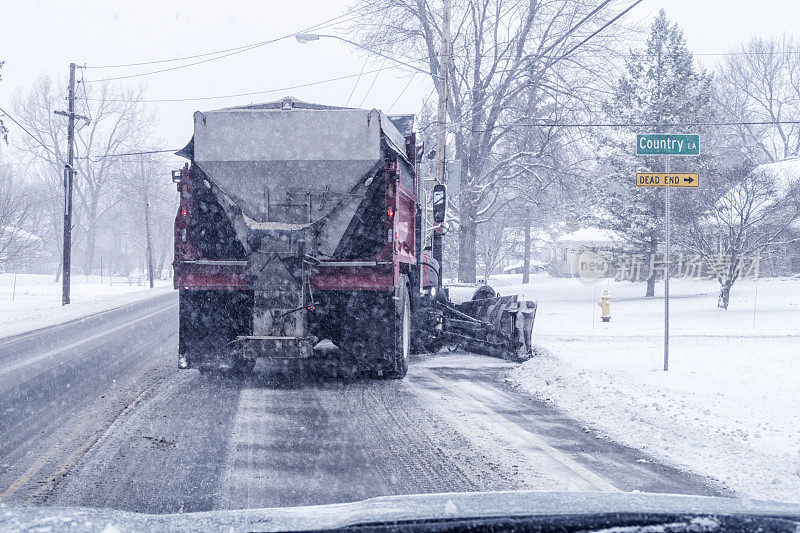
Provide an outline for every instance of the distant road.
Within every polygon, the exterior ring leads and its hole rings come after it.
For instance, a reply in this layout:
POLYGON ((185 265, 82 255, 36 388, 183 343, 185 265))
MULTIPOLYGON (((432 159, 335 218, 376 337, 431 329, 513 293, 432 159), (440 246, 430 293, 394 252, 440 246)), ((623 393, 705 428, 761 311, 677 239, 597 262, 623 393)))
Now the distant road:
POLYGON ((518 489, 640 491, 720 494, 704 480, 658 463, 656 459, 606 440, 546 404, 511 387, 504 378, 515 366, 499 360, 464 354, 417 356, 405 381, 361 380, 324 371, 284 369, 280 363, 259 364, 257 376, 244 380, 177 370, 177 294, 172 293, 0 343, 0 504, 90 506, 156 513, 346 502, 385 494, 518 489))

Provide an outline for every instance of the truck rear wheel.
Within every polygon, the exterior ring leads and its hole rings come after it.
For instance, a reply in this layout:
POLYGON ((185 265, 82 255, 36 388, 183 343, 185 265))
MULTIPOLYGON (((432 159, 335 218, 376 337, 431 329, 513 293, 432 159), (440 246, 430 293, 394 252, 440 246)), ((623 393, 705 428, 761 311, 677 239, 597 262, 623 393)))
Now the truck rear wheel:
POLYGON ((391 328, 393 334, 389 341, 389 359, 387 369, 384 374, 389 379, 403 379, 407 373, 410 352, 411 336, 411 318, 410 303, 406 276, 402 275, 399 286, 395 292, 393 311, 390 321, 392 321, 391 328))

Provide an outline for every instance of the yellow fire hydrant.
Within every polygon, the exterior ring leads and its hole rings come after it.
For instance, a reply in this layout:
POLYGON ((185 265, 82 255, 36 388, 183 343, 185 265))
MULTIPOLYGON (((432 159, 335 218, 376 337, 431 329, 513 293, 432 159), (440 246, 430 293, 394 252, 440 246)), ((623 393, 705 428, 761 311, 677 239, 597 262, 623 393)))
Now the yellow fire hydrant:
POLYGON ((604 290, 601 296, 600 301, 596 303, 601 309, 601 318, 603 322, 610 322, 611 315, 610 308, 611 302, 611 298, 608 290, 604 290))

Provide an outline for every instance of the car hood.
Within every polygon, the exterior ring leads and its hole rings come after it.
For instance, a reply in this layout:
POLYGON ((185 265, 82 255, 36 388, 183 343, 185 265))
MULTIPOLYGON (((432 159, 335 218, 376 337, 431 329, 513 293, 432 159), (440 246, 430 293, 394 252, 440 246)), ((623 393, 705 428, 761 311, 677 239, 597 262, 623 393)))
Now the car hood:
POLYGON ((194 531, 225 529, 233 531, 244 530, 274 531, 328 529, 361 525, 450 520, 547 516, 602 515, 611 513, 770 516, 800 519, 800 505, 759 500, 647 493, 565 492, 509 491, 485 493, 451 493, 377 497, 351 503, 279 508, 215 511, 157 515, 106 509, 54 507, 46 508, 0 506, 0 530, 7 531, 46 528, 61 531, 167 530, 194 531))

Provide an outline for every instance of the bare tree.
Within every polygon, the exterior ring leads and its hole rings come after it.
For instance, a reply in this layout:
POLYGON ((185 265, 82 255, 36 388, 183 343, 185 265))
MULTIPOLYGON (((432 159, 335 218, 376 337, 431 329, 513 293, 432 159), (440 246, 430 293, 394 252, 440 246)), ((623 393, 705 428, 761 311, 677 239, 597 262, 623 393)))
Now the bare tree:
MULTIPOLYGON (((76 133, 76 167, 74 218, 76 227, 80 229, 84 242, 83 272, 90 275, 94 264, 97 236, 103 216, 122 199, 120 181, 123 177, 121 170, 121 159, 113 155, 144 144, 153 118, 145 113, 140 102, 141 92, 127 89, 116 90, 105 84, 95 87, 80 87, 78 111, 89 117, 89 122, 80 121, 76 133)), ((60 190, 66 147, 66 121, 52 112, 63 108, 65 90, 54 86, 49 77, 43 76, 36 81, 29 95, 15 97, 13 106, 20 121, 36 139, 25 138, 23 148, 35 161, 44 165, 42 173, 48 180, 51 191, 60 190)), ((64 212, 52 212, 51 217, 62 217, 64 212)))
MULTIPOLYGON (((6 143, 7 141, 7 137, 8 131, 2 119, 0 117, 0 138, 2 138, 6 143)), ((0 61, 0 68, 1 70, 4 64, 4 61, 0 61)), ((0 81, 2 81, 2 76, 0 73, 0 81)))
POLYGON ((20 186, 19 176, 14 175, 12 166, 4 164, 0 166, 0 265, 5 265, 11 262, 19 262, 29 258, 42 245, 39 237, 30 231, 33 212, 33 204, 29 192, 20 186))
POLYGON ((497 268, 509 255, 514 245, 509 238, 509 234, 513 231, 508 225, 504 217, 496 217, 486 223, 479 226, 476 244, 478 264, 483 267, 483 278, 486 282, 497 268))
POLYGON ((780 123, 784 121, 795 121, 800 114, 800 57, 797 53, 798 43, 788 37, 772 37, 767 38, 755 37, 726 57, 717 77, 715 100, 719 115, 726 120, 740 123, 731 128, 726 136, 728 143, 744 156, 756 163, 772 162, 799 155, 800 151, 800 125, 795 123, 780 123), (752 124, 755 122, 772 122, 772 124, 752 124))
POLYGON ((700 255, 711 265, 720 285, 717 307, 727 309, 732 286, 742 273, 742 266, 755 256, 786 243, 800 213, 796 164, 774 163, 797 157, 800 153, 800 125, 791 123, 800 113, 800 58, 796 53, 797 43, 787 37, 752 38, 726 57, 716 77, 713 95, 716 116, 735 125, 716 133, 714 141, 717 146, 715 181, 701 196, 705 205, 704 215, 691 224, 683 244, 700 255))
MULTIPOLYGON (((57 265, 55 269, 55 282, 59 281, 62 273, 63 235, 64 206, 65 202, 63 182, 53 179, 52 172, 49 166, 39 165, 36 181, 39 185, 40 194, 37 200, 37 207, 40 211, 44 219, 40 229, 46 247, 52 251, 53 257, 57 258, 57 265)), ((73 245, 80 242, 81 235, 75 231, 73 235, 73 245)), ((75 213, 74 220, 78 220, 79 213, 75 213)))
POLYGON ((172 225, 177 207, 173 184, 168 178, 168 166, 164 159, 153 154, 148 154, 126 158, 124 170, 126 176, 124 188, 125 198, 123 202, 125 211, 131 215, 126 218, 131 222, 128 231, 137 237, 137 241, 144 249, 145 261, 151 289, 155 278, 160 277, 164 260, 172 245, 172 225))
POLYGON ((366 45, 399 54, 429 71, 437 91, 442 92, 439 73, 448 68, 449 96, 447 106, 455 158, 462 161, 462 179, 458 203, 459 261, 459 280, 474 281, 476 276, 476 228, 495 210, 511 167, 531 154, 526 152, 501 154, 499 149, 504 138, 519 125, 530 121, 524 114, 509 114, 510 106, 524 91, 548 85, 557 91, 559 82, 555 67, 567 60, 577 65, 602 42, 599 38, 572 50, 608 20, 608 10, 615 3, 609 0, 533 0, 526 2, 511 0, 466 0, 454 6, 452 17, 452 59, 449 65, 440 65, 437 53, 441 39, 442 18, 438 7, 434 7, 426 0, 364 0, 357 30, 366 45))
POLYGON ((728 309, 731 288, 737 279, 745 273, 758 268, 760 254, 769 248, 786 243, 784 238, 788 229, 800 219, 800 182, 796 174, 797 164, 793 162, 794 170, 781 163, 762 165, 753 170, 746 163, 730 170, 729 181, 736 183, 729 191, 708 205, 705 215, 691 224, 687 246, 702 257, 705 263, 709 265, 720 286, 717 308, 728 309))
POLYGON ((570 83, 565 79, 564 87, 574 87, 568 95, 554 93, 544 88, 537 93, 531 91, 518 100, 515 106, 517 112, 546 125, 520 128, 511 131, 500 147, 503 153, 510 155, 522 153, 527 155, 516 160, 508 169, 504 186, 507 190, 504 194, 508 207, 512 208, 508 213, 509 219, 514 221, 521 230, 523 242, 523 284, 530 281, 530 258, 532 243, 531 232, 533 228, 541 229, 552 222, 551 214, 558 209, 562 220, 575 215, 571 207, 578 197, 575 184, 582 182, 582 177, 590 174, 590 167, 595 158, 594 152, 588 150, 585 135, 580 129, 559 126, 558 124, 578 121, 586 110, 583 93, 595 92, 596 86, 588 90, 570 83))

